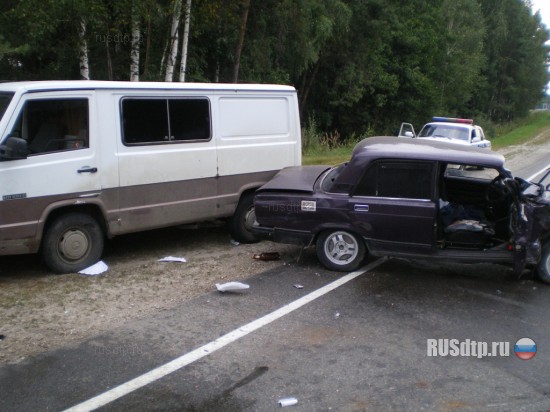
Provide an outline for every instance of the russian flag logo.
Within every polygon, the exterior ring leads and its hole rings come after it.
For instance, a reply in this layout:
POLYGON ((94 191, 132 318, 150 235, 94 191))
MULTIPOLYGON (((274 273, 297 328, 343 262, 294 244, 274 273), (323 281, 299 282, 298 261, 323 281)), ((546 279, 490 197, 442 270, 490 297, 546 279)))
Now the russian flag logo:
POLYGON ((514 347, 514 351, 517 357, 523 360, 529 360, 533 358, 536 354, 537 350, 537 345, 532 339, 528 338, 521 338, 515 343, 514 347))

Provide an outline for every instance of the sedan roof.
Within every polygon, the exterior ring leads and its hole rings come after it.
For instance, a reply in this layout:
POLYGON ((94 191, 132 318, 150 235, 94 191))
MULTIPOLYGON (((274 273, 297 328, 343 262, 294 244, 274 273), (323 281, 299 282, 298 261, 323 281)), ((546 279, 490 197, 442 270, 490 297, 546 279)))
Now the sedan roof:
POLYGON ((395 137, 387 137, 372 137, 363 140, 356 145, 353 151, 352 158, 370 158, 368 159, 379 158, 412 159, 438 161, 463 164, 485 166, 499 169, 504 167, 504 157, 497 153, 487 149, 458 145, 441 141, 436 141, 412 138, 407 139, 395 137))

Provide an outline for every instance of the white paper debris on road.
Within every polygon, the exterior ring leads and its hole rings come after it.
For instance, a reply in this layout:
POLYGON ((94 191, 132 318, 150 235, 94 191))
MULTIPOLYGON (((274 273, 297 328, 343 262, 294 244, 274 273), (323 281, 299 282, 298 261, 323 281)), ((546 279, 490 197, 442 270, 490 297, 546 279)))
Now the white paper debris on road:
POLYGON ((80 274, 91 276, 93 276, 98 275, 107 271, 108 270, 108 266, 102 261, 100 261, 95 264, 78 272, 80 274))
POLYGON ((186 263, 187 261, 184 257, 180 257, 168 256, 157 260, 160 262, 177 262, 186 263))
POLYGON ((218 291, 222 292, 231 291, 236 291, 249 289, 250 285, 239 282, 226 282, 228 283, 219 284, 221 283, 216 283, 216 287, 218 291))
POLYGON ((281 407, 283 407, 295 405, 298 403, 298 399, 294 397, 287 397, 289 398, 284 398, 279 400, 278 402, 281 407))

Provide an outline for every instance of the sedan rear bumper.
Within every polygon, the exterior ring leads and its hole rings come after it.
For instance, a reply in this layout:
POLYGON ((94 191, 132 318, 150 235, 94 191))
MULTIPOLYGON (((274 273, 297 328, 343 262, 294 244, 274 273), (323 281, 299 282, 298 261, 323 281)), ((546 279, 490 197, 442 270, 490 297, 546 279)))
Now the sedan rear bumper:
POLYGON ((252 230, 256 235, 265 240, 270 240, 279 243, 294 244, 307 246, 312 244, 315 236, 311 232, 296 230, 258 226, 254 226, 252 230))

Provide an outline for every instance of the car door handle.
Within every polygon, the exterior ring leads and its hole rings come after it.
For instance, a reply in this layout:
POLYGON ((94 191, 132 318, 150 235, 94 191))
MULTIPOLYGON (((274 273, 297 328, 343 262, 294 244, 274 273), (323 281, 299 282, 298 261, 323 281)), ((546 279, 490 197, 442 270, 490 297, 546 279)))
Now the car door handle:
POLYGON ((81 168, 76 172, 81 173, 95 173, 99 170, 95 167, 93 167, 85 166, 81 168))
POLYGON ((357 212, 368 212, 369 210, 369 205, 359 204, 355 204, 354 207, 354 211, 357 212))

